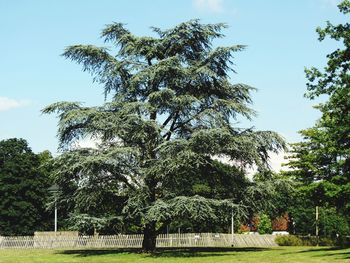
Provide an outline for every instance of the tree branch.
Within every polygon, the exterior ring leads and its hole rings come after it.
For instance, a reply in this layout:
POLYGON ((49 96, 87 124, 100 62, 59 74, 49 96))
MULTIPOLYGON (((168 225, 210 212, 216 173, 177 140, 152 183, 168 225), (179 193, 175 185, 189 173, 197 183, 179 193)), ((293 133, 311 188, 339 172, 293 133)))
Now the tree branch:
POLYGON ((210 107, 206 108, 203 108, 190 118, 187 120, 174 127, 171 127, 169 131, 172 132, 179 128, 183 127, 186 124, 190 122, 200 114, 204 112, 206 110, 210 109, 210 107))
POLYGON ((179 112, 178 110, 175 114, 174 119, 171 125, 169 130, 163 137, 163 138, 165 137, 167 141, 169 141, 171 137, 171 135, 173 131, 175 124, 179 116, 179 112))
POLYGON ((168 118, 164 121, 161 127, 161 129, 165 128, 165 126, 169 123, 172 118, 173 118, 174 114, 175 114, 179 111, 175 111, 177 112, 174 112, 170 114, 169 114, 168 118))

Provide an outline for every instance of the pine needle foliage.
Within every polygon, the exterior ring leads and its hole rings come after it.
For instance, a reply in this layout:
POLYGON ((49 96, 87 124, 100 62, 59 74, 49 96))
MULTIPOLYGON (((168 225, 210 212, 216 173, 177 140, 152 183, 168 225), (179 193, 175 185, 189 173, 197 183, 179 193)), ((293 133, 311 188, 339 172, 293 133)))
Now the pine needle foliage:
MULTIPOLYGON (((167 30, 152 28, 156 37, 141 37, 133 35, 122 23, 113 23, 104 27, 101 36, 106 42, 117 49, 113 52, 107 48, 88 45, 76 45, 67 47, 63 56, 82 65, 83 69, 91 74, 95 82, 103 85, 106 103, 98 107, 85 107, 79 102, 60 102, 47 106, 42 112, 58 114, 59 122, 58 137, 63 154, 56 159, 58 183, 75 184, 74 196, 86 188, 91 189, 91 195, 99 189, 109 189, 116 196, 125 196, 122 211, 126 218, 138 218, 144 230, 145 238, 143 247, 146 251, 154 249, 157 226, 177 218, 184 217, 195 220, 216 220, 219 209, 235 209, 238 214, 244 214, 244 204, 236 204, 240 200, 211 198, 198 195, 184 194, 179 195, 177 176, 182 174, 182 185, 192 184, 195 178, 201 178, 202 168, 213 169, 213 156, 226 156, 241 167, 256 165, 262 170, 268 168, 268 151, 276 152, 284 148, 284 141, 274 132, 239 128, 234 124, 239 117, 251 118, 256 114, 250 107, 251 101, 250 93, 255 89, 242 83, 234 84, 229 80, 232 73, 233 53, 244 50, 244 45, 234 45, 226 47, 215 47, 211 44, 214 39, 223 37, 222 29, 227 28, 225 24, 203 24, 198 20, 191 20, 167 30), (97 138, 100 142, 98 149, 76 149, 72 147, 77 140, 88 137, 97 138)), ((81 206, 86 206, 88 201, 82 201, 81 206)))

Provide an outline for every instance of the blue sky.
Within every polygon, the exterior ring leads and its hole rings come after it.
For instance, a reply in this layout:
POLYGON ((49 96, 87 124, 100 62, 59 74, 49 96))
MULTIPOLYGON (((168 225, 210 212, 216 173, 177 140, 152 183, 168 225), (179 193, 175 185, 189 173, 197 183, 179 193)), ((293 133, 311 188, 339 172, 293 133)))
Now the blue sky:
POLYGON ((198 17, 205 23, 225 22, 229 25, 224 39, 214 42, 214 45, 244 44, 248 46, 246 50, 235 55, 235 70, 239 73, 232 76, 232 82, 241 82, 256 87, 259 91, 253 94, 254 103, 253 108, 258 111, 258 116, 250 123, 242 120, 241 126, 253 126, 261 130, 273 130, 278 132, 290 142, 295 142, 301 139, 296 131, 313 125, 319 114, 312 106, 317 103, 302 97, 306 89, 305 82, 304 67, 323 67, 326 62, 326 54, 337 48, 336 43, 328 40, 321 43, 317 41, 316 27, 325 25, 327 19, 335 23, 343 22, 345 18, 340 15, 336 6, 337 0, 191 0, 114 0, 101 0, 97 1, 81 0, 62 0, 58 1, 36 0, 0 0, 0 70, 1 74, 0 87, 0 139, 19 137, 26 139, 33 150, 37 152, 47 149, 55 154, 57 147, 57 119, 53 116, 41 115, 40 110, 47 105, 57 101, 81 101, 89 105, 98 105, 103 103, 102 88, 93 83, 88 73, 82 72, 81 67, 60 56, 66 46, 74 44, 94 44, 100 46, 105 45, 98 36, 104 25, 114 21, 126 23, 128 28, 137 35, 151 35, 150 26, 169 28, 179 23, 198 17))

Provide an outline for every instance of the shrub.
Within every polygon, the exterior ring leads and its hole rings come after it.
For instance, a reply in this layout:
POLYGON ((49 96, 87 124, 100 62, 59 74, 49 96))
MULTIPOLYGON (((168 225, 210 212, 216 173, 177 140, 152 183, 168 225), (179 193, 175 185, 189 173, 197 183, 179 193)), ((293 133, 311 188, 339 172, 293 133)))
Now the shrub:
POLYGON ((302 236, 300 237, 292 235, 287 235, 285 236, 280 236, 276 237, 275 242, 280 246, 316 246, 317 244, 321 246, 333 246, 337 245, 336 240, 333 239, 328 237, 322 237, 318 239, 316 236, 302 236))
POLYGON ((303 246, 318 246, 316 245, 325 246, 334 246, 335 244, 335 240, 329 237, 321 237, 317 238, 316 236, 301 236, 303 237, 298 237, 302 240, 303 246))
POLYGON ((334 239, 327 237, 322 237, 321 239, 320 237, 319 244, 321 246, 335 246, 335 242, 336 243, 334 239))
POLYGON ((341 236, 337 238, 336 241, 335 245, 341 247, 350 247, 350 236, 341 236))
POLYGON ((303 244, 303 242, 299 237, 291 235, 285 235, 281 236, 277 236, 275 240, 276 243, 280 246, 302 246, 303 244))

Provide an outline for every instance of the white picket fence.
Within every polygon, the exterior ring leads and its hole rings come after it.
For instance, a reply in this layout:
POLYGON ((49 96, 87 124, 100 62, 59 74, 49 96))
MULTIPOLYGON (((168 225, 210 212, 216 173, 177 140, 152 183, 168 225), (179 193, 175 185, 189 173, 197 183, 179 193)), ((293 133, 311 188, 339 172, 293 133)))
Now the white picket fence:
MULTIPOLYGON (((90 236, 80 236, 76 237, 68 236, 28 236, 6 237, 0 237, 0 249, 32 249, 36 248, 41 249, 59 249, 63 248, 68 249, 95 248, 141 248, 142 246, 143 235, 140 234, 136 235, 112 235, 90 236)), ((161 234, 157 236, 156 246, 159 248, 175 248, 198 247, 228 247, 232 246, 237 247, 261 247, 278 246, 275 242, 275 236, 271 235, 244 235, 236 234, 232 236, 231 234, 195 233, 186 233, 182 234, 161 234)))

